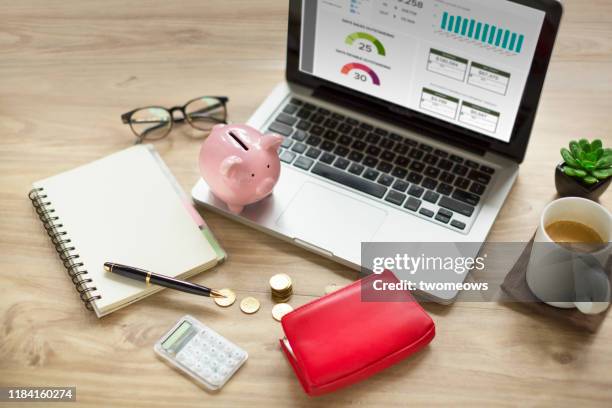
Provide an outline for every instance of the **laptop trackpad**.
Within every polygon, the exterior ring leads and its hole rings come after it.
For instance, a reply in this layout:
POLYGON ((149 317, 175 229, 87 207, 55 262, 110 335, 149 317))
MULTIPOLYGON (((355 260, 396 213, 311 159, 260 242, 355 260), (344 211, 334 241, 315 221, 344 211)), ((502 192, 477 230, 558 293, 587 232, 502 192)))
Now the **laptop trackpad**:
POLYGON ((370 240, 374 235, 386 217, 387 212, 381 209, 349 196, 312 183, 307 182, 302 187, 276 222, 286 235, 300 239, 336 255, 348 252, 359 251, 361 242, 370 240))

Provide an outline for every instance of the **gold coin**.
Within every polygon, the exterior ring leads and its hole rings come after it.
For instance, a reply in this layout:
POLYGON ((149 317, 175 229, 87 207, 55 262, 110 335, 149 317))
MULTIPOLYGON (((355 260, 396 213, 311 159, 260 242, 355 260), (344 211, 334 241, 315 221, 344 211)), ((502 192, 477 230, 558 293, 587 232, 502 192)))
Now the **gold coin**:
POLYGON ((280 303, 275 305, 272 309, 272 315, 275 320, 280 321, 281 321, 282 317, 289 313, 289 312, 293 311, 293 307, 290 305, 286 303, 280 303))
POLYGON ((292 280, 288 275, 280 273, 282 274, 277 274, 271 277, 269 283, 273 291, 282 291, 289 290, 292 285, 292 280))
POLYGON ((248 314, 252 314, 258 311, 260 307, 260 302, 256 299, 252 297, 246 297, 241 301, 240 306, 241 310, 245 313, 248 314))
POLYGON ((214 302, 219 306, 224 307, 228 307, 235 303, 236 297, 235 293, 230 289, 225 288, 219 290, 220 293, 226 296, 225 298, 213 298, 214 302))

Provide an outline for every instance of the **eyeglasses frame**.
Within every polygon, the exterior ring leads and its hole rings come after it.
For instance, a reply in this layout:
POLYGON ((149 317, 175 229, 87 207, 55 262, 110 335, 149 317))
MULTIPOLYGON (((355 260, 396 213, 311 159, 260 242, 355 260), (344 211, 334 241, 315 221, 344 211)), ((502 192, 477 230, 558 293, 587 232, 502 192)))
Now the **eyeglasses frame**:
MULTIPOLYGON (((170 126, 166 132, 160 137, 147 140, 160 140, 166 137, 172 130, 175 123, 182 123, 186 121, 194 128, 198 130, 206 131, 208 130, 199 128, 193 124, 186 112, 185 108, 190 104, 201 99, 206 98, 214 99, 218 100, 224 111, 224 120, 219 120, 213 117, 206 117, 209 121, 221 124, 227 124, 227 104, 230 99, 226 96, 201 96, 190 100, 181 106, 176 106, 169 108, 161 106, 145 106, 134 109, 121 115, 121 119, 124 124, 129 124, 130 128, 137 138, 136 144, 142 143, 147 138, 146 134, 140 135, 133 129, 131 118, 137 112, 146 109, 160 109, 168 112, 170 119, 170 126), (181 112, 182 117, 176 118, 174 116, 175 111, 181 112)), ((214 105, 206 108, 204 112, 208 111, 212 109, 216 109, 219 105, 214 105)), ((154 127, 146 130, 149 131, 156 129, 158 127, 154 127)), ((198 113, 201 111, 190 113, 198 113)), ((165 122, 162 126, 166 126, 165 122)))

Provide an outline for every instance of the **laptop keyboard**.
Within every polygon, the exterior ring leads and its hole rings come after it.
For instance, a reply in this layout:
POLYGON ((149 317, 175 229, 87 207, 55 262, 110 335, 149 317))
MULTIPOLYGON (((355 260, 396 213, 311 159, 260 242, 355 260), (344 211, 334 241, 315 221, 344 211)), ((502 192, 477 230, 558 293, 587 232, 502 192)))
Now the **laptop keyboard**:
POLYGON ((406 137, 296 98, 291 98, 269 127, 269 131, 286 136, 278 152, 282 162, 345 186, 421 216, 456 230, 465 231, 466 221, 475 215, 475 210, 484 195, 494 173, 493 168, 406 137))

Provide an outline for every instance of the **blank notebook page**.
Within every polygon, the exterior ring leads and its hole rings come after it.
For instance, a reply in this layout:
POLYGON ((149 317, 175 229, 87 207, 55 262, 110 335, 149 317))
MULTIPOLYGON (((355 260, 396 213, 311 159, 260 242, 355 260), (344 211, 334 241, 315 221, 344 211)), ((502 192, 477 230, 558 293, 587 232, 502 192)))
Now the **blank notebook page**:
POLYGON ((105 272, 103 266, 104 262, 116 262, 175 277, 188 277, 217 264, 217 255, 193 219, 154 156, 155 152, 146 146, 135 146, 78 168, 38 182, 34 186, 43 188, 52 208, 71 242, 80 258, 76 260, 85 264, 79 269, 86 269, 93 282, 86 284, 98 288, 91 294, 102 296, 93 303, 98 317, 107 314, 120 307, 161 289, 105 272))

